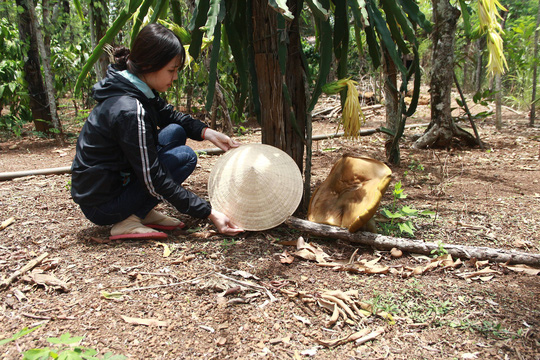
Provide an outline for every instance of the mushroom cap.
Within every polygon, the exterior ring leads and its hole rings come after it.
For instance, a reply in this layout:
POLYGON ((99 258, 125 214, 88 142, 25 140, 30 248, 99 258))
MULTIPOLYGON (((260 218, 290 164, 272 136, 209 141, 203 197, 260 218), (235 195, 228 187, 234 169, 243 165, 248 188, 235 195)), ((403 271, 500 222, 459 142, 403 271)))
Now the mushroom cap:
POLYGON ((308 220, 315 222, 348 228, 351 233, 358 230, 368 222, 376 212, 383 195, 391 180, 392 170, 383 163, 372 158, 349 155, 344 155, 333 167, 327 178, 314 192, 308 208, 308 220))

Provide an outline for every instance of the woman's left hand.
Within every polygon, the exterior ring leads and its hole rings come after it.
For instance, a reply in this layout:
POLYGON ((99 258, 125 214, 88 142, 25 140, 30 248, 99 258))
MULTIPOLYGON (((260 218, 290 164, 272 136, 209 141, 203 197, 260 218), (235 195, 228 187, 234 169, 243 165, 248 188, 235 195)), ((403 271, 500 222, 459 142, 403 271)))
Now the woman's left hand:
POLYGON ((219 148, 224 151, 227 151, 240 145, 241 144, 232 139, 228 136, 224 134, 210 128, 207 128, 204 135, 205 140, 209 140, 210 141, 219 148))

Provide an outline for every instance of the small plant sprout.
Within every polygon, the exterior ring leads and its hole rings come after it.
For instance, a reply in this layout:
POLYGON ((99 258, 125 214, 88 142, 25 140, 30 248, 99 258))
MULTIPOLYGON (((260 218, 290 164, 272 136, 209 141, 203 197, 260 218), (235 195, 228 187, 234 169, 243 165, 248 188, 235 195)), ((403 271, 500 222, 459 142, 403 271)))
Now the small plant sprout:
POLYGON ((435 212, 429 210, 419 211, 406 205, 398 207, 398 200, 404 199, 408 196, 404 192, 401 181, 395 184, 393 192, 393 200, 391 209, 385 208, 381 208, 381 214, 391 222, 381 223, 381 226, 383 234, 395 236, 404 234, 413 238, 416 229, 411 219, 411 218, 421 216, 427 216, 431 217, 435 215, 435 212))
POLYGON ((448 254, 448 252, 444 247, 444 245, 441 240, 437 242, 438 248, 431 251, 431 254, 436 256, 437 257, 442 256, 448 254))

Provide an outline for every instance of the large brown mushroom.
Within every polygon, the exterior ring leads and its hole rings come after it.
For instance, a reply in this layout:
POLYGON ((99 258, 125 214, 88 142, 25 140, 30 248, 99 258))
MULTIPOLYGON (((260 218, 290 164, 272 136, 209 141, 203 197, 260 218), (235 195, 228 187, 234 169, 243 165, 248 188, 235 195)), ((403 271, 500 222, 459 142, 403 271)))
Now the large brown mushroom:
POLYGON ((350 155, 344 155, 333 167, 327 178, 314 192, 309 205, 308 214, 308 220, 315 222, 348 228, 349 232, 354 232, 366 225, 376 212, 385 191, 390 183, 392 171, 383 162, 366 157, 361 157, 350 155))

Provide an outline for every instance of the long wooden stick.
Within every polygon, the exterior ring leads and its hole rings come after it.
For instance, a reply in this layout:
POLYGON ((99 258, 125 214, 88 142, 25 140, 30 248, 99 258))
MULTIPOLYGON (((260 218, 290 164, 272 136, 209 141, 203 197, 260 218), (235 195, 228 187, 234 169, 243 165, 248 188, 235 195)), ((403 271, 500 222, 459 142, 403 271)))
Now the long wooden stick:
POLYGON ((36 258, 32 260, 27 264, 20 269, 14 272, 10 277, 0 284, 0 288, 4 288, 8 286, 12 283, 21 275, 32 269, 43 261, 49 254, 47 253, 43 253, 43 254, 36 258))
POLYGON ((382 250, 389 250, 395 247, 409 252, 428 255, 431 255, 433 251, 437 251, 442 246, 452 257, 466 259, 475 258, 479 260, 489 260, 495 262, 504 263, 523 264, 535 266, 540 266, 540 254, 528 253, 510 250, 449 244, 438 244, 417 240, 393 237, 367 232, 361 232, 351 233, 346 229, 338 227, 316 223, 294 217, 290 217, 286 220, 286 224, 293 228, 306 232, 313 235, 340 239, 376 248, 382 250))

